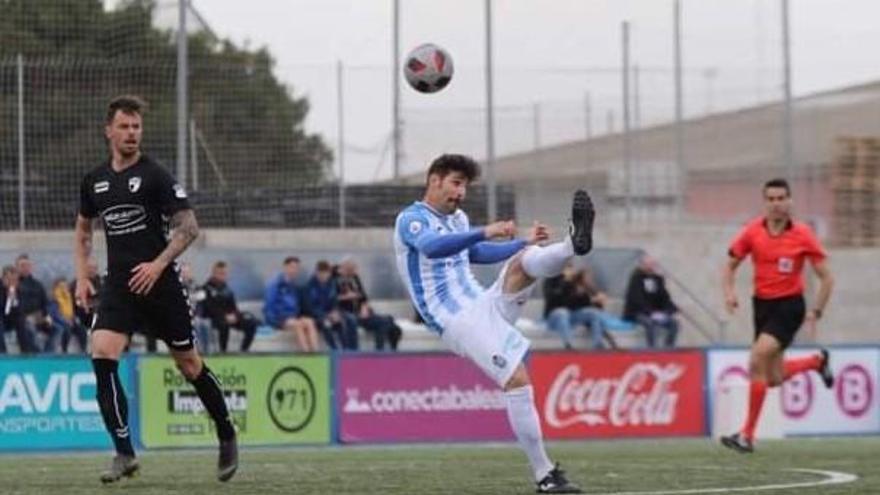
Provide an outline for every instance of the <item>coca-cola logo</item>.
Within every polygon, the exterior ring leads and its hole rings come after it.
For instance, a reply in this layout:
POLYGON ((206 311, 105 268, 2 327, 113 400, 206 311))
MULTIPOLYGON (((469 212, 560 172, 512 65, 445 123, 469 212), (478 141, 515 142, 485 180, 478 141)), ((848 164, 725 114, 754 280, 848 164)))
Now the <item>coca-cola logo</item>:
POLYGON ((544 406, 544 417, 549 426, 562 429, 579 423, 589 426, 607 425, 621 427, 645 425, 650 426, 671 425, 675 420, 680 394, 672 389, 673 384, 685 373, 687 367, 677 364, 661 364, 654 362, 638 362, 632 364, 618 377, 599 377, 583 376, 580 366, 576 364, 567 365, 557 375, 550 386, 544 406))

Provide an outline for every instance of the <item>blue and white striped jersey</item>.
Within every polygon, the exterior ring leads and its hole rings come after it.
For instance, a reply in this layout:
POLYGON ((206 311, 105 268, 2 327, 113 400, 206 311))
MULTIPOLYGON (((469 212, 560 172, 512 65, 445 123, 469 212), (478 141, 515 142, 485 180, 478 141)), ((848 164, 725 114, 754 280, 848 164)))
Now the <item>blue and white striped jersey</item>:
POLYGON ((394 238, 394 246, 398 269, 414 304, 429 328, 438 333, 442 333, 446 323, 465 308, 485 290, 476 279, 470 268, 469 247, 482 239, 482 232, 471 230, 467 215, 460 209, 448 215, 439 212, 424 202, 417 201, 402 211, 396 218, 394 238), (436 239, 437 235, 456 234, 467 235, 470 231, 475 235, 461 250, 444 257, 430 257, 421 249, 429 239, 436 239))

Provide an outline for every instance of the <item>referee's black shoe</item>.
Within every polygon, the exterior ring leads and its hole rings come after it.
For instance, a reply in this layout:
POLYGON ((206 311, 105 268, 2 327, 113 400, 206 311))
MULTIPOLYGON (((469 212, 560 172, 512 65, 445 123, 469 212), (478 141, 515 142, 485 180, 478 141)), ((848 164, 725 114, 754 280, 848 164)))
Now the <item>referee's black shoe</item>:
POLYGON ((579 494, 584 493, 578 486, 568 481, 557 463, 552 470, 542 479, 537 484, 536 493, 559 494, 579 494))
POLYGON ((116 482, 124 477, 129 478, 136 476, 139 470, 139 463, 136 457, 127 455, 117 454, 113 459, 109 469, 100 475, 101 482, 106 484, 116 482))
POLYGON ((220 440, 217 477, 220 482, 225 482, 231 479, 234 475, 238 467, 238 458, 237 435, 235 435, 230 440, 220 440))
POLYGON ((735 433, 728 436, 722 436, 720 440, 724 446, 740 453, 752 453, 754 449, 752 441, 748 439, 740 433, 735 433))
POLYGON ((595 214, 594 206, 588 193, 583 190, 577 190, 574 194, 569 231, 573 248, 575 255, 581 256, 590 252, 593 246, 593 241, 592 237, 595 214))
POLYGON ((833 387, 834 383, 834 377, 830 367, 829 358, 829 354, 828 350, 824 348, 820 350, 820 356, 821 362, 820 367, 818 371, 825 386, 829 389, 833 387))

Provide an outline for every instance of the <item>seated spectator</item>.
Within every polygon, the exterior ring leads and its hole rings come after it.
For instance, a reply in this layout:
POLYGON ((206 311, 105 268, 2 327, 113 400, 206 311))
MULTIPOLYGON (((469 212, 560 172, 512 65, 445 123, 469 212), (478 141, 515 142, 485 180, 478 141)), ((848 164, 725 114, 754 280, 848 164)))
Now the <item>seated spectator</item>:
MULTIPOLYGON (((191 309, 193 330, 195 337, 195 343, 201 353, 206 354, 210 353, 213 341, 210 321, 206 318, 203 303, 206 298, 206 291, 201 287, 197 286, 193 273, 191 263, 184 261, 179 263, 179 276, 182 283, 187 292, 189 305, 191 309)), ((155 337, 150 337, 153 342, 155 346, 155 337)))
POLYGON ((75 318, 73 297, 68 284, 65 278, 59 277, 53 283, 51 296, 49 305, 50 309, 49 311, 54 324, 60 326, 63 331, 61 338, 61 349, 62 353, 67 353, 71 336, 75 338, 78 344, 80 352, 85 353, 87 350, 87 333, 85 327, 81 326, 75 318))
POLYGON ((386 341, 392 351, 396 351, 402 335, 402 330, 395 322, 393 316, 376 313, 368 302, 368 298, 358 273, 356 264, 351 258, 344 258, 339 266, 335 278, 339 302, 339 306, 346 318, 354 320, 368 332, 373 334, 375 343, 375 349, 380 351, 385 349, 386 341))
POLYGON ((570 300, 571 295, 574 291, 574 283, 577 273, 572 263, 570 262, 565 265, 561 274, 557 276, 545 279, 543 286, 543 291, 545 303, 544 310, 544 317, 547 323, 548 330, 558 333, 566 349, 571 349, 572 327, 571 319, 570 300))
POLYGON ((33 276, 33 263, 26 254, 21 254, 16 260, 16 267, 19 275, 18 290, 18 297, 20 309, 24 319, 24 323, 29 333, 36 336, 38 331, 46 334, 46 339, 42 352, 51 353, 58 352, 61 339, 64 329, 53 321, 49 312, 49 300, 44 285, 33 276))
POLYGON ((626 292, 624 319, 638 323, 645 328, 648 347, 656 347, 658 333, 665 331, 664 346, 669 347, 674 347, 679 329, 676 315, 678 308, 673 302, 665 286, 665 278, 658 272, 656 262, 651 256, 645 255, 631 275, 626 292))
POLYGON ((544 315, 548 329, 559 334, 566 349, 572 349, 571 341, 574 328, 584 326, 591 332, 593 348, 604 348, 603 337, 607 336, 603 317, 605 313, 601 310, 608 298, 596 288, 589 267, 577 272, 572 263, 568 263, 560 275, 545 280, 544 285, 545 306, 544 315))
POLYGON ((577 273, 574 282, 574 289, 569 302, 569 308, 572 312, 571 320, 572 326, 583 325, 590 331, 593 349, 604 349, 606 339, 613 348, 617 346, 608 332, 606 322, 617 318, 603 310, 609 303, 609 297, 596 286, 591 268, 587 266, 577 273))
MULTIPOLYGON (((95 292, 89 296, 88 300, 74 305, 74 325, 79 327, 86 333, 91 328, 94 321, 95 315, 103 285, 103 278, 99 273, 97 261, 94 257, 89 257, 86 264, 87 276, 95 292)), ((75 279, 70 282, 69 288, 70 294, 75 294, 75 286, 76 282, 75 279)), ((62 349, 67 349, 68 343, 62 338, 62 349)), ((84 353, 87 349, 83 348, 84 353)))
POLYGON ((21 354, 30 354, 38 352, 34 336, 25 325, 23 315, 21 311, 18 292, 19 280, 17 269, 10 265, 2 267, 2 283, 0 283, 0 309, 2 313, 0 317, 0 353, 7 353, 5 338, 6 331, 15 331, 21 354))
POLYGON ((304 352, 316 352, 318 348, 318 333, 314 320, 307 315, 306 300, 296 282, 300 269, 300 259, 292 256, 284 259, 283 272, 270 281, 266 289, 263 310, 266 323, 277 329, 293 333, 298 348, 304 352))
POLYGON ((204 315, 210 322, 211 326, 218 331, 220 352, 227 352, 230 329, 235 329, 244 333, 240 348, 241 352, 247 352, 250 348, 260 322, 253 314, 239 311, 234 293, 228 285, 228 264, 224 261, 216 261, 212 267, 210 276, 203 287, 205 297, 201 304, 204 315))
POLYGON ((332 279, 332 266, 326 261, 322 260, 317 263, 316 268, 306 287, 306 292, 310 312, 327 344, 332 349, 357 350, 359 346, 356 320, 352 318, 344 318, 339 308, 336 285, 332 279))

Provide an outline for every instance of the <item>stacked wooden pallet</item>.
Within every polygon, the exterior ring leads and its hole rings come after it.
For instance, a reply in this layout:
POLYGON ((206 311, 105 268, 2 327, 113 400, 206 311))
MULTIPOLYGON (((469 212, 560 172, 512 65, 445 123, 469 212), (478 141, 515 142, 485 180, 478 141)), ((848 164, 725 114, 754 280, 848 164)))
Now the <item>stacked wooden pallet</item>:
POLYGON ((832 224, 834 244, 840 246, 880 246, 880 138, 854 137, 841 137, 836 140, 834 159, 832 165, 832 186, 834 201, 832 224))

